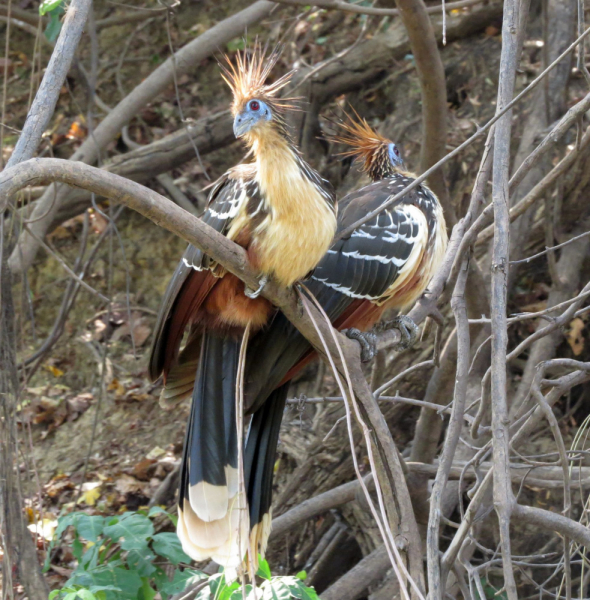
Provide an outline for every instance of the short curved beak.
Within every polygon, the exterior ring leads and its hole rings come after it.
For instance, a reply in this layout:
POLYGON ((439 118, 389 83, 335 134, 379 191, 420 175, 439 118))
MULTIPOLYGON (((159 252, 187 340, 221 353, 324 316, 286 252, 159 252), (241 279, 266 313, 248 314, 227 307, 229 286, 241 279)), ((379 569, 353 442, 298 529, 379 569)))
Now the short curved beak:
POLYGON ((254 115, 246 113, 240 113, 235 117, 233 127, 234 134, 236 138, 239 138, 246 134, 252 127, 255 123, 257 119, 254 115))

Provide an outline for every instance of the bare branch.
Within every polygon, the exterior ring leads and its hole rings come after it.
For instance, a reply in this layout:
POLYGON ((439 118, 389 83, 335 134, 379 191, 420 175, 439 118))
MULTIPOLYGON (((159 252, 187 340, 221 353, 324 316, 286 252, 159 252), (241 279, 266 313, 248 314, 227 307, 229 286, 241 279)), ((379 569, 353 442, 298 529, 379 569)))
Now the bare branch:
POLYGON ((535 507, 524 506, 516 503, 513 507, 513 516, 523 522, 549 531, 553 531, 567 538, 569 538, 586 547, 590 547, 590 530, 572 519, 550 511, 535 507))
MULTIPOLYGON (((280 4, 305 7, 311 5, 319 8, 339 10, 352 13, 379 16, 396 16, 400 15, 400 9, 376 8, 352 4, 343 0, 315 0, 313 3, 306 0, 273 0, 280 4)), ((448 11, 472 6, 482 3, 484 0, 459 0, 454 2, 445 3, 444 10, 448 11)), ((426 7, 427 12, 431 14, 443 12, 443 6, 439 5, 435 5, 426 7)))
MULTIPOLYGON (((510 111, 497 122, 495 129, 494 158, 492 176, 492 196, 494 211, 494 239, 492 253, 491 298, 492 354, 491 368, 493 453, 493 482, 494 506, 498 516, 503 562, 504 584, 509 600, 517 600, 517 594, 511 556, 510 523, 513 498, 509 466, 509 447, 506 357, 508 339, 507 332, 507 294, 509 259, 509 183, 510 147, 512 123, 510 111)), ((518 0, 507 0, 504 5, 504 13, 502 31, 502 46, 497 106, 499 111, 509 104, 513 96, 516 72, 521 49, 518 44, 519 27, 522 23, 518 0)))
POLYGON ((455 387, 452 414, 430 499, 430 512, 427 535, 427 552, 429 589, 433 600, 442 600, 445 594, 441 581, 439 558, 439 544, 440 522, 442 511, 442 499, 463 425, 463 415, 465 408, 470 357, 470 336, 465 297, 465 289, 467 281, 469 257, 463 260, 463 267, 457 282, 451 303, 457 326, 457 365, 455 377, 455 387))

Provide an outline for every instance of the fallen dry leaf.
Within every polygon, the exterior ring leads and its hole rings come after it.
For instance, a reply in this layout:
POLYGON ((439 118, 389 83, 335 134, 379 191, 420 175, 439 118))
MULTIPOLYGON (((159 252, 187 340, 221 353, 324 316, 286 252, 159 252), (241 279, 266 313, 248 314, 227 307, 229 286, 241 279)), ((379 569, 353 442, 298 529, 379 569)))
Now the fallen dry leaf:
POLYGON ((575 356, 579 356, 584 349, 584 341, 585 339, 582 333, 585 327, 584 321, 580 318, 576 318, 571 322, 569 330, 567 334, 567 340, 575 356))
POLYGON ((150 472, 153 471, 152 467, 156 462, 156 460, 152 458, 145 458, 135 465, 132 472, 135 477, 140 480, 146 481, 150 479, 150 472))
POLYGON ((110 391, 114 391, 115 395, 116 398, 120 398, 124 395, 126 391, 124 387, 119 381, 117 378, 113 378, 107 389, 110 391))
POLYGON ((44 368, 48 371, 55 377, 61 377, 64 375, 64 371, 50 364, 46 364, 45 363, 44 368))
POLYGON ((47 495, 51 498, 56 498, 60 496, 63 492, 67 490, 71 490, 75 488, 74 484, 71 481, 66 475, 58 475, 49 482, 45 489, 47 495))
POLYGON ((85 482, 82 486, 82 494, 77 503, 84 503, 90 506, 94 506, 100 497, 101 495, 101 490, 102 482, 85 482))
POLYGON ((125 474, 118 478, 115 484, 115 488, 121 495, 135 494, 139 493, 144 494, 146 488, 146 484, 129 475, 125 474))

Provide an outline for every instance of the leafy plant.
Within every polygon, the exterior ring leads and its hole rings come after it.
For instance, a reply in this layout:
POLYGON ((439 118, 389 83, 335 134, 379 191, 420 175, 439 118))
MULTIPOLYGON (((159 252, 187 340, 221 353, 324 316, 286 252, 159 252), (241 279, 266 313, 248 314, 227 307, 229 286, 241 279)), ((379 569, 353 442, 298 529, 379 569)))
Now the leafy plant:
MULTIPOLYGON (((257 574, 263 581, 256 589, 256 594, 251 584, 246 584, 246 600, 319 600, 317 594, 313 588, 308 587, 303 583, 307 575, 304 570, 295 576, 288 576, 272 577, 268 562, 259 556, 259 568, 257 574)), ((242 587, 238 581, 226 582, 224 572, 220 572, 209 577, 208 586, 201 590, 195 600, 243 600, 242 587)))
POLYGON ((52 547, 70 526, 73 532, 72 552, 79 563, 63 589, 53 591, 50 600, 152 600, 158 591, 164 600, 170 595, 180 592, 189 584, 207 577, 197 570, 178 567, 182 563, 190 563, 190 558, 183 551, 176 533, 155 533, 152 518, 157 514, 166 512, 155 506, 146 514, 142 512, 129 512, 113 517, 90 516, 82 512, 74 512, 58 519, 58 526, 47 556, 44 570, 48 570, 52 547), (171 581, 160 564, 165 562, 176 566, 171 581))
MULTIPOLYGON (((81 512, 75 512, 61 517, 47 555, 45 571, 49 569, 52 550, 68 528, 72 527, 73 537, 71 550, 78 563, 76 568, 62 589, 53 591, 48 600, 153 600, 158 592, 163 600, 182 591, 191 584, 208 579, 207 583, 197 595, 196 600, 243 600, 242 587, 238 581, 227 582, 223 570, 209 577, 200 571, 186 567, 181 567, 181 563, 189 563, 190 559, 183 551, 176 533, 171 532, 155 533, 152 518, 158 514, 166 514, 176 525, 176 518, 159 507, 152 507, 149 512, 129 512, 113 517, 91 516, 81 512), (176 567, 170 579, 163 568, 165 562, 176 567)), ((303 571, 294 576, 273 577, 267 561, 259 557, 259 568, 257 575, 262 581, 255 593, 252 585, 246 585, 246 597, 250 600, 319 600, 315 590, 303 584, 307 574, 303 571)))

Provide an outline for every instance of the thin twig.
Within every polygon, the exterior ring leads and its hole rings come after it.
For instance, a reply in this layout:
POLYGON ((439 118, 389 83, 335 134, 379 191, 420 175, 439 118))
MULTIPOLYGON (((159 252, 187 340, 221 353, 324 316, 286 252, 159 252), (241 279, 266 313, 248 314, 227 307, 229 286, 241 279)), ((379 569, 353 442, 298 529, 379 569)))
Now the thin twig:
MULTIPOLYGON (((578 235, 560 244, 551 247, 547 247, 542 251, 536 254, 526 258, 520 260, 514 261, 510 261, 510 265, 523 263, 527 263, 539 257, 564 247, 578 240, 590 235, 590 231, 578 235)), ((556 308, 557 307, 552 307, 552 310, 556 308)))

